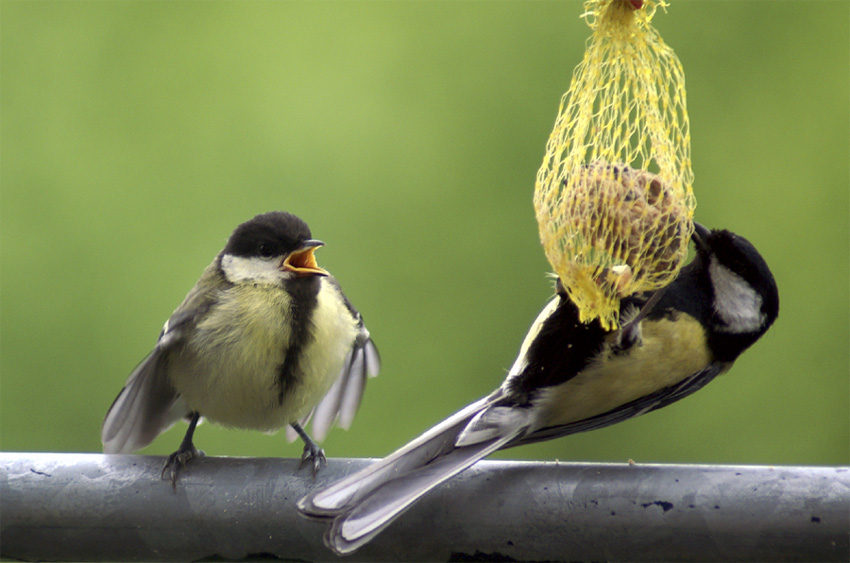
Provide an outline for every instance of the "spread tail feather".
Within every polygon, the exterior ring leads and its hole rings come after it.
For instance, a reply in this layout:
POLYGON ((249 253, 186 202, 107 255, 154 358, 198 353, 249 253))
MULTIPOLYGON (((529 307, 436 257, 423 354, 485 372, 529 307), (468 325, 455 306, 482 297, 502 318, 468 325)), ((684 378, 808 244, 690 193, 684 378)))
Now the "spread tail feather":
POLYGON ((494 403, 500 397, 499 392, 470 405, 387 457, 325 489, 308 495, 298 502, 299 509, 308 516, 332 520, 324 542, 339 554, 351 553, 369 541, 429 491, 524 433, 529 428, 525 416, 503 417, 494 403), (490 422, 499 425, 494 431, 490 422), (463 436, 463 445, 457 445, 463 436), (496 416, 487 416, 495 412, 496 416))

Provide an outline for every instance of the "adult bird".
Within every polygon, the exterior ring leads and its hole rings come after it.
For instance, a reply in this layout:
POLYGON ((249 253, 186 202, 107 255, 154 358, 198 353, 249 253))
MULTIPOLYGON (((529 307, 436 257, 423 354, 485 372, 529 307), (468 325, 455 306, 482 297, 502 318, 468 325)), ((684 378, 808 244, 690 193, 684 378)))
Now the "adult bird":
POLYGON ((580 323, 578 311, 559 280, 555 295, 535 320, 507 377, 498 389, 452 416, 382 460, 326 488, 308 494, 297 503, 303 514, 328 521, 325 543, 339 554, 350 553, 367 543, 427 492, 496 450, 531 443, 603 427, 666 406, 693 393, 729 369, 737 357, 760 338, 777 319, 779 303, 776 283, 764 259, 749 241, 727 230, 712 230, 696 224, 693 239, 697 250, 693 259, 668 286, 653 293, 638 294, 622 299, 620 313, 622 328, 606 332, 597 321, 580 323))

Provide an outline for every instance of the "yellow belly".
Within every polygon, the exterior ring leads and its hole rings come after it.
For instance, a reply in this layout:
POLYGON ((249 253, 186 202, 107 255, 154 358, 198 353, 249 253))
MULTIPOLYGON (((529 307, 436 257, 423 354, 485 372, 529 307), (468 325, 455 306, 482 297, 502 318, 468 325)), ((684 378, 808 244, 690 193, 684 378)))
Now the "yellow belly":
POLYGON ((604 348, 599 359, 566 383, 546 390, 539 403, 543 408, 542 427, 566 424, 605 413, 625 404, 675 384, 708 366, 712 359, 705 344, 705 333, 697 321, 688 315, 682 313, 676 323, 665 319, 642 323, 642 344, 621 355, 612 354, 609 344, 604 348))
POLYGON ((290 334, 289 320, 279 312, 288 310, 288 297, 281 289, 267 286, 243 287, 238 291, 230 289, 223 292, 216 307, 198 325, 194 334, 180 353, 170 357, 169 374, 175 387, 191 409, 212 421, 226 426, 273 431, 302 418, 321 400, 340 373, 346 355, 350 349, 357 333, 356 321, 347 314, 340 314, 341 299, 336 291, 320 291, 313 319, 314 342, 324 343, 319 347, 308 344, 302 349, 297 383, 288 387, 282 403, 279 399, 278 373, 283 362, 290 334))

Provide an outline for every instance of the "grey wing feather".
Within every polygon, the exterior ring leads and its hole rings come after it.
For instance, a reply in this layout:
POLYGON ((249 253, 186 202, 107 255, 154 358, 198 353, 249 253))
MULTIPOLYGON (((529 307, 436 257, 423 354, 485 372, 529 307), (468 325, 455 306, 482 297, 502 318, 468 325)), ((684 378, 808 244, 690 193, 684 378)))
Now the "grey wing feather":
POLYGON ((313 437, 319 441, 323 440, 335 421, 344 429, 349 428, 360 405, 366 384, 368 378, 377 376, 380 369, 380 361, 377 349, 361 321, 361 331, 346 358, 339 376, 335 383, 313 411, 312 425, 313 437))
POLYGON ((216 259, 205 271, 200 281, 187 295, 182 303, 167 321, 160 334, 155 348, 131 373, 124 387, 109 409, 102 425, 101 438, 105 453, 128 453, 145 447, 157 436, 169 428, 179 419, 188 414, 188 410, 169 381, 167 371, 168 357, 174 347, 180 344, 188 328, 207 312, 213 301, 211 295, 216 288, 227 286, 227 282, 218 278, 216 259), (202 286, 208 290, 198 290, 202 286))
POLYGON ((380 368, 380 362, 377 350, 371 339, 367 338, 362 344, 357 344, 352 352, 352 365, 342 394, 339 412, 339 425, 345 429, 349 428, 360 405, 367 379, 378 375, 380 368))
POLYGON ((131 373, 124 387, 115 400, 107 413, 102 426, 101 437, 104 453, 129 453, 145 447, 187 413, 180 407, 178 394, 169 381, 167 371, 168 353, 181 340, 184 326, 195 316, 178 310, 164 326, 155 348, 131 373))
POLYGON ((147 446, 154 438, 174 424, 182 415, 173 411, 178 398, 176 392, 169 382, 164 368, 166 360, 163 347, 157 346, 153 352, 132 372, 126 384, 110 408, 103 423, 101 437, 105 453, 129 453, 147 446))

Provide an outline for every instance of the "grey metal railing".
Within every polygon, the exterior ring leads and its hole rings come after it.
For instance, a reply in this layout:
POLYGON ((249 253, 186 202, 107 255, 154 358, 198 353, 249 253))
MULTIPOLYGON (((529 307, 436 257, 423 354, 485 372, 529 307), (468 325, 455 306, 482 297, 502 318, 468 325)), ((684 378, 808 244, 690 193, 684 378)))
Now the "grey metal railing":
MULTIPOLYGON (((351 561, 542 561, 848 561, 850 552, 850 467, 716 466, 483 461, 433 491, 362 550, 344 559, 351 561)), ((203 558, 243 559, 254 556, 319 562, 338 559, 321 543, 325 524, 300 517, 295 507, 296 500, 314 487, 324 486, 372 462, 367 459, 330 459, 314 483, 307 468, 298 471, 299 460, 259 458, 204 458, 193 460, 181 476, 176 491, 158 475, 164 458, 153 456, 0 452, 0 553, 4 558, 50 561, 195 560, 203 558)))

